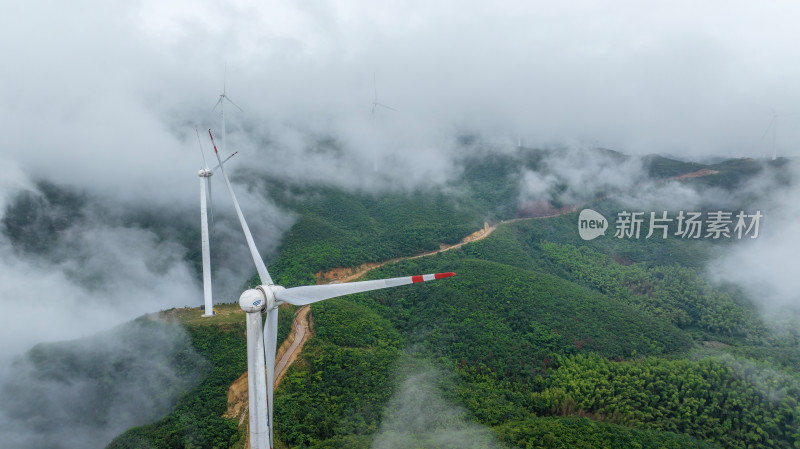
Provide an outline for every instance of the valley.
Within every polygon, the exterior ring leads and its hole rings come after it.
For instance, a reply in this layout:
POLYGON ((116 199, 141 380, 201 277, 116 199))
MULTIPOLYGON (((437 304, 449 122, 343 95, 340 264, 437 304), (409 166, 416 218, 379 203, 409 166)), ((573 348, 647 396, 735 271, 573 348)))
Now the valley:
MULTIPOLYGON (((369 448, 402 435, 412 445, 420 422, 401 413, 409 379, 426 380, 419 388, 436 393, 443 416, 419 415, 456 441, 480 428, 480 447, 605 447, 615 444, 642 447, 792 447, 797 441, 795 416, 799 416, 800 337, 792 327, 767 321, 739 289, 704 280, 702 269, 715 254, 736 243, 678 239, 619 239, 608 237, 585 242, 576 233, 578 203, 610 217, 625 207, 623 192, 600 186, 577 200, 567 187, 549 192, 547 208, 530 208, 519 200, 523 170, 540 170, 541 152, 505 158, 494 155, 478 164, 468 163, 464 175, 446 190, 374 194, 265 182, 275 203, 298 214, 268 267, 285 286, 454 271, 457 277, 426 285, 332 299, 301 308, 279 308, 280 363, 275 402, 276 448, 369 448), (526 218, 535 209, 541 217, 526 218)), ((244 314, 236 304, 217 304, 218 316, 201 319, 196 308, 176 308, 146 317, 185 328, 194 352, 207 363, 204 374, 175 400, 174 407, 160 419, 130 429, 112 440, 108 448, 159 447, 244 448, 247 444, 244 314)), ((681 183, 696 190, 739 187, 755 168, 731 161, 706 167, 669 160, 648 167, 657 187, 681 183)), ((20 242, 30 238, 23 228, 14 228, 20 242)))

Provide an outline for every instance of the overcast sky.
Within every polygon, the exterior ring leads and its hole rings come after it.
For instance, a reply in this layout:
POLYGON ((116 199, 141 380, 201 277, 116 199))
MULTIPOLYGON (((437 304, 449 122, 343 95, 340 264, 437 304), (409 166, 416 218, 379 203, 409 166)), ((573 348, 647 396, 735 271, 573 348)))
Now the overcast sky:
MULTIPOLYGON (((775 140, 779 154, 797 156, 800 125, 799 3, 786 1, 572 1, 568 2, 410 1, 405 2, 141 0, 78 0, 70 3, 36 0, 4 3, 0 21, 0 167, 0 209, 18 191, 40 178, 90 191, 126 207, 134 201, 196 208, 200 159, 194 127, 219 129, 219 110, 211 111, 227 78, 227 93, 244 111, 228 108, 228 152, 241 151, 230 168, 253 167, 298 179, 336 183, 349 188, 404 187, 447 179, 454 174, 455 134, 476 133, 497 144, 600 146, 634 154, 663 153, 694 159, 720 155, 764 157, 772 152, 771 119, 778 113, 775 140), (379 101, 397 110, 380 109, 370 116, 375 86, 379 101), (316 148, 324 137, 335 138, 336 151, 316 148)), ((69 298, 69 307, 53 311, 50 321, 30 318, 24 325, 30 341, 71 337, 110 326, 114 320, 82 315, 71 306, 88 297, 107 305, 95 314, 120 321, 161 306, 184 305, 199 294, 199 287, 177 253, 169 255, 170 269, 155 274, 139 268, 125 297, 141 302, 121 316, 105 290, 91 292, 65 279, 61 268, 12 259, 9 243, 0 240, 0 270, 13 288, 3 292, 4 317, 35 300, 35 285, 69 298), (80 320, 70 333, 57 333, 48 322, 80 320)), ((127 247, 165 258, 163 246, 146 233, 102 224, 75 237, 97 247, 91 258, 99 268, 131 262, 127 247)), ((266 218, 279 213, 253 196, 242 204, 246 215, 273 232, 269 243, 260 232, 262 249, 275 242, 292 217, 266 218)), ((127 274, 116 269, 109 288, 127 274)))
MULTIPOLYGON (((526 145, 548 144, 597 145, 632 153, 665 153, 698 158, 707 155, 762 156, 771 152, 771 134, 763 136, 774 114, 797 114, 778 118, 776 145, 781 154, 795 154, 800 133, 800 58, 798 53, 800 5, 787 1, 703 1, 636 2, 632 1, 514 2, 504 6, 486 1, 347 2, 343 1, 80 1, 68 3, 35 0, 5 4, 1 18, 0 121, 3 125, 0 161, 9 170, 79 185, 89 183, 149 197, 184 198, 196 189, 191 180, 200 161, 192 126, 208 127, 219 119, 210 111, 221 91, 226 63, 228 93, 246 112, 230 111, 229 125, 235 135, 237 123, 247 123, 251 132, 280 141, 286 129, 337 135, 354 148, 371 145, 370 133, 387 133, 380 140, 401 141, 427 155, 440 151, 455 132, 478 132, 488 139, 512 142, 521 137, 526 145), (380 101, 400 112, 382 111, 380 119, 369 121, 375 73, 380 101)), ((257 151, 258 140, 232 137, 239 151, 257 151)))

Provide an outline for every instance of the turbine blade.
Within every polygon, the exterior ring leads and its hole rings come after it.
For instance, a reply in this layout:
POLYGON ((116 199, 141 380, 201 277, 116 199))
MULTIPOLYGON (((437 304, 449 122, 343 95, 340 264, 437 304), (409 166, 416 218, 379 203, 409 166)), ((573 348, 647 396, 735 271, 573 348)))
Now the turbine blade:
POLYGON ((374 96, 374 103, 377 103, 377 88, 376 79, 376 75, 377 74, 373 73, 373 78, 374 96))
POLYGON ((267 403, 269 434, 269 448, 273 447, 273 434, 274 430, 273 423, 273 397, 275 369, 275 365, 278 325, 278 309, 274 308, 268 311, 264 328, 264 345, 266 365, 267 403))
POLYGON ((195 127, 196 133, 201 154, 203 161, 203 167, 204 169, 208 169, 208 165, 205 159, 204 154, 204 153, 199 135, 199 132, 197 127, 195 127))
POLYGON ((224 164, 226 162, 237 154, 238 154, 238 151, 233 153, 225 159, 219 164, 212 169, 211 170, 212 172, 215 171, 220 168, 221 164, 224 164))
POLYGON ((773 117, 769 123, 768 127, 767 127, 762 135, 760 140, 763 140, 767 135, 774 125, 776 120, 776 118, 774 115, 773 117))
POLYGON ((372 106, 371 112, 371 116, 374 116, 375 111, 377 104, 378 103, 373 103, 372 106))
POLYGON ((454 276, 454 272, 432 274, 357 282, 340 284, 334 284, 303 286, 276 291, 276 299, 294 305, 305 305, 323 300, 345 295, 393 287, 415 283, 434 280, 454 276))
POLYGON ((380 106, 384 108, 392 110, 392 111, 399 112, 398 110, 381 103, 376 103, 377 106, 380 106))
POLYGON ((232 101, 229 97, 225 95, 224 98, 233 105, 241 111, 244 112, 242 108, 232 101))
POLYGON ((255 264, 262 284, 265 285, 273 285, 273 282, 259 253, 254 243, 252 235, 242 213, 223 165, 213 140, 213 136, 209 128, 209 134, 226 184, 232 199, 235 208, 252 257, 255 264))
POLYGON ((220 97, 218 101, 217 101, 212 109, 212 113, 216 108, 216 107, 220 105, 222 102, 223 95, 220 95, 220 97))

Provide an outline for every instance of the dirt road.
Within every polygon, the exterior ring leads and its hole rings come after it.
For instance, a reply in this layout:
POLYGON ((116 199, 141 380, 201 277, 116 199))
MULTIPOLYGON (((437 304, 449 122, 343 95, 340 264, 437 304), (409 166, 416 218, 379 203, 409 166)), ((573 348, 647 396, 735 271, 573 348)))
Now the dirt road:
POLYGON ((310 305, 306 305, 297 310, 290 335, 282 344, 276 355, 277 362, 275 370, 275 378, 274 385, 276 389, 287 368, 292 364, 302 350, 305 343, 311 334, 309 319, 310 305))
MULTIPOLYGON (((307 305, 299 308, 295 313, 291 331, 289 335, 276 352, 276 364, 274 386, 276 388, 288 368, 294 361, 300 353, 305 343, 311 334, 309 317, 310 307, 307 305)), ((227 401, 228 407, 223 417, 230 418, 239 417, 239 427, 244 423, 247 415, 249 401, 247 372, 244 372, 229 388, 227 401)))
POLYGON ((343 283, 352 281, 361 277, 370 271, 390 263, 430 256, 436 254, 458 248, 468 243, 480 240, 487 237, 496 229, 497 225, 490 226, 485 222, 483 228, 467 236, 458 243, 451 245, 441 245, 439 249, 418 254, 413 256, 401 257, 379 262, 373 262, 367 263, 351 268, 337 268, 324 272, 320 272, 315 275, 318 284, 333 283, 343 283))

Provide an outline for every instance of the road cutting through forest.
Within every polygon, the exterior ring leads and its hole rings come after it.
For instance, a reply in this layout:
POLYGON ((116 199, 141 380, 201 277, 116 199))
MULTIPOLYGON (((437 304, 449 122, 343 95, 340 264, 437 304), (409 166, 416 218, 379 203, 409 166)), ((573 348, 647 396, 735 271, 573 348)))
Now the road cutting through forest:
MULTIPOLYGON (((451 245, 443 245, 437 250, 406 257, 397 258, 382 262, 366 263, 354 268, 340 268, 318 273, 316 277, 319 284, 348 282, 361 277, 368 272, 389 263, 429 256, 460 247, 468 243, 480 240, 488 236, 496 229, 497 225, 491 226, 485 222, 483 228, 467 236, 458 243, 451 245)), ((300 354, 306 341, 313 333, 309 315, 310 305, 300 307, 296 312, 289 335, 281 345, 276 354, 276 363, 274 387, 277 387, 287 370, 300 354)), ((230 418, 239 418, 239 426, 247 425, 248 397, 248 372, 244 372, 229 388, 227 403, 228 407, 223 417, 230 418)), ((500 223, 507 223, 516 219, 500 223)))
MULTIPOLYGON (((459 248, 468 243, 478 241, 487 237, 496 229, 498 225, 526 219, 550 218, 572 212, 577 208, 571 207, 556 214, 546 216, 519 218, 503 221, 491 226, 485 222, 483 228, 470 234, 454 245, 441 245, 439 249, 422 253, 412 256, 396 258, 381 262, 368 263, 352 268, 338 268, 316 274, 318 284, 350 282, 361 277, 370 271, 390 263, 420 258, 459 248)), ((276 363, 274 388, 276 389, 287 370, 300 354, 305 343, 313 333, 312 320, 310 316, 310 305, 300 307, 296 312, 289 335, 281 345, 276 354, 276 363)), ((228 408, 223 417, 230 418, 239 418, 239 426, 247 425, 248 398, 248 385, 247 372, 245 372, 229 387, 228 398, 228 408)))

